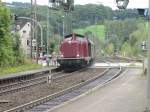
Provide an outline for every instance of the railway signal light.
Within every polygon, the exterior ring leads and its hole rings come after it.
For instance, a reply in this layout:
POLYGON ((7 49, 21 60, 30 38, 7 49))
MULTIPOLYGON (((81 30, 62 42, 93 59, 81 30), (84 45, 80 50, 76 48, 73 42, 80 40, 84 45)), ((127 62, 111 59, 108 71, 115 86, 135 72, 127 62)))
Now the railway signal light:
POLYGON ((18 20, 18 17, 15 13, 14 18, 14 20, 18 20))
MULTIPOLYGON (((39 47, 38 46, 38 51, 43 51, 44 49, 45 48, 39 47)), ((33 45, 33 50, 36 51, 37 50, 35 45, 34 47, 33 45)))
POLYGON ((12 19, 16 21, 17 19, 18 21, 18 16, 15 14, 11 14, 10 16, 12 19))
POLYGON ((147 50, 146 46, 147 48, 146 41, 143 41, 141 45, 142 49, 142 51, 146 51, 147 50))
POLYGON ((38 52, 39 50, 40 52, 44 50, 44 47, 39 46, 38 48, 38 52))
POLYGON ((73 11, 74 7, 74 0, 49 0, 49 2, 51 5, 49 7, 50 9, 55 10, 60 10, 61 8, 66 12, 73 11))
POLYGON ((116 0, 117 6, 119 9, 126 9, 127 6, 129 2, 129 0, 116 0))
POLYGON ((33 46, 32 50, 33 49, 35 52, 36 50, 36 46, 33 46))
POLYGON ((64 11, 67 11, 65 12, 69 11, 73 11, 74 10, 74 6, 73 3, 74 5, 74 0, 67 0, 63 2, 63 7, 64 11))
POLYGON ((137 9, 139 14, 139 15, 144 16, 145 9, 137 9))
POLYGON ((55 3, 57 1, 55 0, 49 0, 49 3, 55 3))
POLYGON ((148 19, 149 19, 149 13, 148 9, 136 9, 138 10, 138 14, 142 17, 144 17, 148 19))

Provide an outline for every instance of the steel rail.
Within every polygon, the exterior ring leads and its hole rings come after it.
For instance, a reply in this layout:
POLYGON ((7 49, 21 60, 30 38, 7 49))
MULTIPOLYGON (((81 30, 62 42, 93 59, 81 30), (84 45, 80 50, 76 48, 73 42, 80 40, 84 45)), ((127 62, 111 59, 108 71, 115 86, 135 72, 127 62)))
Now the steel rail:
POLYGON ((43 80, 41 79, 46 78, 46 76, 42 76, 44 77, 41 77, 29 80, 25 81, 23 81, 16 83, 11 84, 3 86, 0 87, 0 91, 4 91, 4 90, 13 88, 14 86, 18 86, 28 84, 32 82, 34 82, 38 80, 43 80))
MULTIPOLYGON (((72 91, 80 88, 90 83, 91 83, 99 78, 103 76, 110 70, 112 69, 108 69, 106 70, 102 73, 97 76, 95 76, 95 77, 88 80, 84 82, 82 82, 76 85, 64 90, 48 96, 42 98, 32 102, 22 105, 6 111, 4 112, 16 112, 25 111, 30 109, 34 107, 49 101, 60 96, 68 93, 72 91)), ((103 84, 106 83, 120 74, 118 73, 121 73, 122 69, 120 68, 118 72, 113 75, 112 77, 105 80, 104 80, 103 84)))
MULTIPOLYGON (((33 79, 26 81, 21 82, 9 85, 1 87, 0 88, 1 92, 0 90, 0 96, 8 94, 17 92, 23 90, 28 89, 28 88, 36 86, 42 84, 47 83, 47 76, 49 75, 45 76, 33 79), (19 87, 16 87, 17 86, 19 87)), ((52 74, 53 78, 54 77, 53 79, 54 80, 56 80, 54 79, 58 77, 55 77, 54 76, 63 72, 60 72, 52 74)), ((65 75, 64 75, 61 77, 65 77, 65 75)), ((61 78, 60 75, 59 78, 61 78)))
MULTIPOLYGON (((36 77, 38 78, 35 78, 23 81, 19 81, 19 82, 6 85, 2 86, 0 86, 0 91, 7 89, 9 89, 13 87, 14 86, 24 85, 29 83, 32 82, 43 79, 43 78, 47 78, 48 74, 47 75, 36 77)), ((62 73, 63 72, 58 72, 51 75, 56 76, 57 76, 57 75, 62 73)))
MULTIPOLYGON (((0 90, 0 96, 8 94, 10 94, 21 91, 26 89, 30 89, 29 88, 37 86, 43 84, 47 83, 47 79, 48 75, 46 76, 45 76, 38 78, 33 79, 26 81, 21 82, 9 85, 1 87, 0 88, 1 92, 0 90), (17 86, 19 87, 16 87, 17 86)), ((52 77, 52 81, 61 79, 71 76, 73 73, 78 72, 80 71, 77 71, 63 75, 57 76, 57 75, 62 73, 63 72, 53 73, 55 74, 50 74, 52 77)))

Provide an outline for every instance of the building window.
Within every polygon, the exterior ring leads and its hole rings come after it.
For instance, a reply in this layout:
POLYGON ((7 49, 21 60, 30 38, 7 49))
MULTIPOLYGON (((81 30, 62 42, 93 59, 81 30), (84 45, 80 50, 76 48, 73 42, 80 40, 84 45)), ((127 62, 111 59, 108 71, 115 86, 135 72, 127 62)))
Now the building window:
POLYGON ((27 46, 31 45, 30 44, 30 41, 28 39, 27 41, 27 46))
POLYGON ((23 33, 26 33, 26 30, 23 30, 23 33))

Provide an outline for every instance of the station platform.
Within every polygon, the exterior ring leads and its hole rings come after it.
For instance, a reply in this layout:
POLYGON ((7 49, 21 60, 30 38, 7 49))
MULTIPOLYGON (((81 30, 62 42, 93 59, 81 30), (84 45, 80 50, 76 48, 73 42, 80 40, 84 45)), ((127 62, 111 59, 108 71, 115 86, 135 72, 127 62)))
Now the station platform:
POLYGON ((50 110, 47 112, 143 112, 145 108, 146 104, 146 78, 143 76, 141 76, 142 72, 142 69, 134 69, 136 68, 128 69, 120 76, 116 79, 110 83, 106 85, 101 88, 97 88, 95 91, 90 93, 91 94, 82 95, 82 97, 80 97, 72 101, 71 101, 60 107, 50 111, 50 110))
POLYGON ((143 67, 143 63, 137 62, 126 63, 126 62, 115 63, 107 62, 109 63, 105 62, 107 63, 95 63, 90 67, 93 68, 100 68, 104 67, 102 68, 113 67, 117 67, 130 68, 142 68, 143 67))
MULTIPOLYGON (((32 70, 21 72, 15 73, 3 75, 0 75, 0 80, 6 79, 4 80, 9 79, 11 79, 12 78, 25 76, 37 73, 50 70, 50 68, 40 68, 42 69, 32 70)), ((51 67, 51 69, 52 69, 52 68, 51 67)))

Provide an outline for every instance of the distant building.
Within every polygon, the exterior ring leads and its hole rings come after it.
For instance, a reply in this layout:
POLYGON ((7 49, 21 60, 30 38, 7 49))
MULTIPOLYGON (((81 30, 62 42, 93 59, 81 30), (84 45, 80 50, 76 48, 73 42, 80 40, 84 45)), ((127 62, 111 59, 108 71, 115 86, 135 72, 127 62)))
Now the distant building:
POLYGON ((30 38, 31 24, 30 22, 26 22, 23 26, 22 24, 22 28, 21 25, 16 25, 16 28, 20 36, 21 46, 21 50, 22 48, 23 52, 26 56, 30 56, 30 48, 31 50, 30 42, 30 38))

